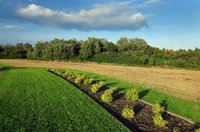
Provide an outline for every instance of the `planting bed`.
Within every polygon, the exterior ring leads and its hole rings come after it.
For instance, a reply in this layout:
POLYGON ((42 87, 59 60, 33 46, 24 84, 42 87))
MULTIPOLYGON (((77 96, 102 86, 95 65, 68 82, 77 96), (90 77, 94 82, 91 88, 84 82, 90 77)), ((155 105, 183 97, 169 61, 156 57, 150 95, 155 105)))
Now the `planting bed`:
POLYGON ((200 128, 199 127, 193 123, 187 121, 183 119, 173 115, 166 112, 162 112, 162 118, 167 121, 167 124, 161 127, 155 125, 153 119, 153 117, 152 106, 146 103, 141 100, 135 101, 131 101, 127 100, 123 92, 116 90, 115 91, 112 95, 113 99, 112 102, 106 103, 102 101, 102 95, 106 90, 111 88, 106 86, 106 85, 100 88, 96 93, 92 92, 91 88, 94 84, 99 82, 95 80, 92 84, 86 85, 83 82, 77 83, 77 80, 75 80, 76 76, 78 76, 73 73, 68 73, 64 71, 60 70, 56 70, 54 69, 49 71, 65 79, 85 93, 97 102, 116 118, 132 131, 147 131, 156 132, 160 131, 165 132, 170 132, 172 131, 177 132, 181 131, 182 132, 191 132, 196 130, 200 128), (134 118, 130 119, 125 119, 121 114, 124 107, 128 107, 134 110, 134 118))

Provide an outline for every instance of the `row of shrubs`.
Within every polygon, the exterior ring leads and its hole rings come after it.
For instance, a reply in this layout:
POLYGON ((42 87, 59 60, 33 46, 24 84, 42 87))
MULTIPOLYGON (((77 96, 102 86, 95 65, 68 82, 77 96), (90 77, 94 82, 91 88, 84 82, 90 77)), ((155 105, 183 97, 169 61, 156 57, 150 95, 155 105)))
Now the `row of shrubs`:
MULTIPOLYGON (((101 89, 101 88, 106 87, 106 83, 103 81, 97 81, 93 78, 86 77, 85 75, 77 75, 71 72, 66 71, 62 70, 58 70, 52 69, 51 71, 61 76, 70 80, 73 80, 76 84, 90 86, 91 92, 95 94, 96 93, 101 89)), ((153 120, 155 125, 158 126, 165 126, 167 123, 167 121, 162 118, 162 115, 164 111, 164 108, 162 107, 157 103, 152 107, 153 116, 153 120)), ((112 87, 108 89, 104 91, 104 92, 101 96, 101 100, 105 103, 109 103, 113 101, 113 95, 117 90, 117 88, 112 87)), ((132 101, 134 102, 138 101, 139 97, 137 90, 132 88, 133 89, 129 89, 125 92, 125 96, 128 101, 132 101)), ((135 113, 133 108, 129 106, 125 106, 122 110, 121 115, 125 118, 129 120, 132 119, 134 119, 135 113)))

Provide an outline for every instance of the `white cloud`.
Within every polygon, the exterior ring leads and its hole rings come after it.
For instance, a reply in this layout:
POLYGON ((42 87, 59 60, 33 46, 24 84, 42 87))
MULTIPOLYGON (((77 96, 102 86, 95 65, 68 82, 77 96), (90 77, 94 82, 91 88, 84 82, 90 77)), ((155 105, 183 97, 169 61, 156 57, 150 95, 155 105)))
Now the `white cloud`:
POLYGON ((17 25, 16 25, 2 24, 0 22, 0 29, 21 29, 21 27, 17 25))
POLYGON ((143 8, 155 5, 162 2, 161 0, 146 0, 145 2, 140 5, 138 6, 142 8, 143 8))
POLYGON ((88 10, 83 9, 78 12, 68 12, 58 11, 47 8, 33 4, 31 4, 25 7, 21 8, 20 7, 17 11, 17 16, 23 19, 39 24, 63 28, 66 29, 90 30, 137 30, 143 27, 147 27, 147 16, 139 12, 136 12, 130 4, 131 3, 123 2, 125 3, 120 3, 100 4, 96 5, 92 8, 88 10))

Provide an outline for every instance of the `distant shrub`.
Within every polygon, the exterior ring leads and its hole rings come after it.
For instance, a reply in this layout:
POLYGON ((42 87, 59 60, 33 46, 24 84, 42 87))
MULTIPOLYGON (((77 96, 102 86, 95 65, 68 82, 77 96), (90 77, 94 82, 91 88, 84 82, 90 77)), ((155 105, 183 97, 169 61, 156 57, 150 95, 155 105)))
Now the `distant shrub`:
POLYGON ((84 82, 85 85, 89 85, 93 83, 95 80, 94 78, 86 78, 84 81, 84 82))
POLYGON ((133 101, 137 101, 139 97, 138 92, 137 93, 136 89, 130 89, 126 91, 125 95, 127 99, 133 101))
POLYGON ((105 82, 101 81, 97 83, 92 85, 91 91, 94 93, 96 93, 101 87, 105 86, 105 82))
POLYGON ((133 109, 126 107, 124 107, 121 114, 124 118, 129 119, 133 119, 134 118, 134 114, 135 114, 133 110, 133 109))
POLYGON ((77 75, 77 76, 74 81, 76 82, 74 83, 81 84, 82 84, 85 78, 85 76, 83 75, 77 75))
POLYGON ((166 125, 167 121, 163 119, 161 115, 159 114, 157 114, 153 116, 153 121, 156 126, 158 126, 162 127, 166 125))
POLYGON ((107 90, 101 95, 101 97, 102 101, 106 103, 108 103, 112 101, 113 100, 113 96, 112 95, 116 89, 115 88, 111 88, 107 90))
POLYGON ((154 115, 158 114, 162 114, 164 112, 164 108, 159 105, 161 104, 157 103, 152 107, 152 111, 154 115))

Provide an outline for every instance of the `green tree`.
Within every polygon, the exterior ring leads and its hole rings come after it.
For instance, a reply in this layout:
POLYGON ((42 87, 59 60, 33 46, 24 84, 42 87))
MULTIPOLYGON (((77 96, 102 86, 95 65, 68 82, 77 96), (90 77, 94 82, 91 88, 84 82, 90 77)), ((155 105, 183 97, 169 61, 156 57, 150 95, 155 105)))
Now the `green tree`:
POLYGON ((33 57, 36 59, 43 59, 44 57, 44 56, 46 45, 44 42, 38 41, 35 45, 33 53, 33 57))

